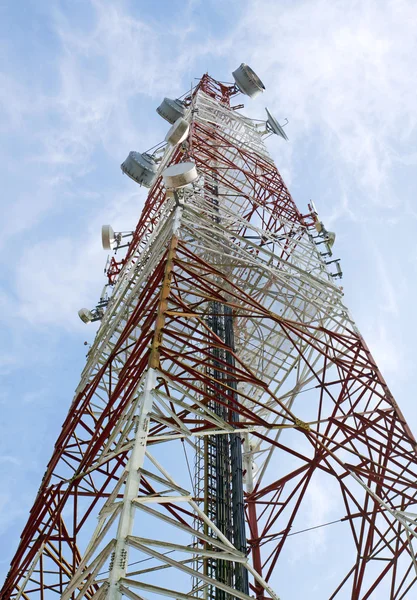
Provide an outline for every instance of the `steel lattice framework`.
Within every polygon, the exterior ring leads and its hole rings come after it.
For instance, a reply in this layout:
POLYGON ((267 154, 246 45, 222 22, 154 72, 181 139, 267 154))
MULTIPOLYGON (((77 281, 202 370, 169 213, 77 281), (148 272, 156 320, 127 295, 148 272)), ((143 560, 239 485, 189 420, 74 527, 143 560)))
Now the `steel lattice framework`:
MULTIPOLYGON (((113 274, 114 289, 53 452, 1 594, 2 600, 87 599, 145 598, 208 599, 278 599, 290 536, 303 527, 307 493, 316 477, 325 482, 339 509, 337 536, 340 554, 337 561, 338 584, 319 597, 363 599, 408 599, 417 578, 416 554, 413 545, 416 534, 417 467, 416 442, 343 301, 343 296, 314 242, 314 218, 301 215, 267 152, 259 128, 229 105, 236 88, 218 83, 206 74, 186 101, 190 132, 187 144, 166 150, 126 255, 113 274), (196 162, 199 180, 173 197, 164 190, 161 173, 168 165, 185 159, 196 162)), ((294 580, 292 598, 301 598, 294 580)))

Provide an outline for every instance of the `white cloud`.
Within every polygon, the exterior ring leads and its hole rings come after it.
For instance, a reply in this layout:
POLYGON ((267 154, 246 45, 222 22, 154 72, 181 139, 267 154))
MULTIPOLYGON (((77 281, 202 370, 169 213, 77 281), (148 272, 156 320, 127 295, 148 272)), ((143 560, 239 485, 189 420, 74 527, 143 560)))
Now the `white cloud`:
POLYGON ((9 455, 0 455, 0 463, 8 463, 16 466, 21 464, 21 461, 17 458, 13 456, 9 455))
MULTIPOLYGON (((129 103, 132 98, 158 97, 163 95, 168 89, 178 89, 187 55, 182 54, 182 39, 185 32, 169 30, 154 23, 152 27, 139 18, 134 18, 125 10, 123 3, 117 4, 103 0, 93 0, 95 22, 87 36, 85 30, 77 29, 61 12, 55 11, 55 24, 63 49, 59 65, 61 87, 56 101, 66 125, 62 130, 62 136, 53 136, 47 140, 46 153, 58 161, 81 164, 87 157, 96 143, 102 143, 110 156, 119 156, 144 137, 149 137, 150 132, 141 130, 138 122, 134 121, 129 103)), ((142 114, 142 124, 147 122, 142 114)))
POLYGON ((12 131, 27 135, 27 122, 40 115, 31 131, 30 143, 17 164, 10 164, 10 172, 21 181, 5 219, 0 225, 1 244, 6 247, 14 236, 30 230, 31 236, 20 244, 15 255, 15 298, 8 292, 3 298, 8 307, 4 314, 19 316, 37 327, 53 324, 72 328, 72 316, 82 297, 87 304, 96 301, 104 281, 102 271, 106 256, 100 246, 100 227, 103 222, 111 222, 116 229, 127 230, 135 228, 145 193, 131 181, 123 180, 118 165, 131 149, 143 150, 158 141, 146 115, 130 105, 133 98, 139 106, 150 96, 162 97, 167 90, 179 87, 186 56, 182 51, 184 32, 173 28, 169 31, 155 23, 152 27, 140 19, 131 16, 123 3, 116 5, 105 0, 93 0, 93 22, 89 31, 76 25, 57 6, 51 11, 54 27, 61 47, 55 58, 59 83, 52 86, 53 92, 36 94, 36 102, 30 103, 30 89, 8 76, 0 100, 11 112, 9 123, 12 131), (96 162, 91 160, 92 153, 103 150, 114 165, 115 178, 119 177, 119 192, 105 186, 96 162), (97 168, 93 197, 85 182, 85 177, 93 168, 97 168), (45 228, 44 221, 55 213, 60 223, 59 229, 45 228), (66 234, 64 223, 79 221, 82 213, 84 219, 77 231, 70 225, 66 234), (15 95, 26 100, 14 103, 15 95))
POLYGON ((116 230, 126 231, 133 227, 141 211, 141 201, 145 192, 128 181, 127 186, 110 202, 101 209, 78 237, 58 236, 35 243, 23 253, 16 269, 16 293, 19 309, 19 316, 37 327, 51 324, 71 330, 83 327, 77 316, 78 309, 85 305, 89 308, 93 307, 99 298, 101 290, 107 281, 103 271, 107 255, 101 246, 101 225, 110 221, 116 230), (133 191, 127 191, 130 186, 133 191))
MULTIPOLYGON (((72 189, 98 165, 90 160, 93 153, 105 151, 106 157, 111 159, 116 173, 120 163, 131 149, 143 151, 163 138, 164 125, 155 118, 160 134, 149 122, 148 115, 138 109, 150 97, 154 107, 168 90, 179 92, 183 70, 189 59, 189 52, 184 52, 185 40, 181 28, 168 30, 156 23, 152 26, 129 14, 124 3, 115 4, 104 0, 95 0, 90 3, 94 12, 90 31, 72 22, 73 15, 64 13, 56 6, 47 14, 59 42, 49 87, 34 89, 23 80, 19 81, 13 68, 10 73, 0 74, 0 104, 3 108, 2 129, 21 141, 18 156, 6 154, 7 170, 12 180, 21 184, 10 191, 13 201, 9 203, 7 218, 0 225, 1 244, 5 245, 10 238, 39 225, 54 210, 68 209, 72 189)), ((98 174, 96 190, 101 188, 98 174)))
POLYGON ((379 306, 380 310, 392 316, 398 316, 399 312, 397 295, 399 282, 390 278, 382 254, 375 249, 375 256, 379 278, 381 283, 382 291, 382 301, 379 306))
POLYGON ((385 319, 378 317, 373 321, 372 327, 369 327, 365 333, 367 343, 381 372, 387 376, 392 380, 409 375, 407 371, 408 362, 405 355, 404 348, 398 336, 393 337, 390 330, 390 326, 386 324, 386 316, 385 319))
POLYGON ((49 388, 44 388, 37 390, 33 390, 22 395, 22 401, 24 404, 31 403, 38 403, 42 400, 48 397, 49 388))
POLYGON ((329 531, 325 525, 331 521, 340 519, 343 509, 337 482, 329 476, 324 476, 317 471, 312 477, 308 485, 303 502, 296 520, 291 532, 291 536, 288 541, 289 555, 289 561, 294 564, 305 559, 317 559, 326 553, 329 531))
MULTIPOLYGON (((369 0, 349 2, 338 0, 319 0, 311 2, 278 3, 267 0, 249 2, 244 19, 234 37, 234 42, 243 57, 261 73, 267 85, 268 100, 276 112, 290 117, 289 133, 294 143, 313 135, 316 139, 316 147, 326 145, 335 166, 339 165, 341 173, 347 169, 369 193, 368 201, 389 204, 396 201, 386 193, 391 168, 398 159, 396 140, 407 143, 415 132, 417 121, 417 109, 415 101, 416 75, 414 63, 417 47, 414 24, 417 17, 417 6, 413 1, 401 0, 394 2, 369 0)), ((415 153, 405 150, 400 159, 415 162, 415 153)))

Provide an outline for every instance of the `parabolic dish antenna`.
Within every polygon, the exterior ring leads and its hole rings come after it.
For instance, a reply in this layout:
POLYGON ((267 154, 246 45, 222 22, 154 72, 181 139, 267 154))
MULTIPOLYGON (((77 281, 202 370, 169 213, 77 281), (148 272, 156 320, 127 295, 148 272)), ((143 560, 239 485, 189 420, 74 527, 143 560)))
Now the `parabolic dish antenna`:
MULTIPOLYGON (((283 128, 278 122, 276 118, 272 115, 268 109, 269 108, 265 108, 268 117, 266 123, 267 129, 273 133, 280 136, 284 139, 288 141, 288 137, 285 132, 283 128)), ((285 124, 289 123, 287 119, 285 124)))
POLYGON ((145 153, 142 154, 134 151, 131 151, 125 161, 121 165, 121 170, 136 182, 145 186, 146 187, 150 187, 157 171, 157 165, 155 159, 152 155, 145 153))
POLYGON ((91 311, 85 308, 83 308, 78 311, 78 314, 81 320, 85 323, 90 323, 94 317, 91 311))
POLYGON ((113 228, 109 225, 103 225, 102 228, 102 243, 103 249, 107 250, 111 250, 115 248, 117 244, 117 242, 113 228))
POLYGON ((178 144, 183 142, 187 138, 190 128, 188 122, 184 118, 180 117, 175 122, 171 127, 168 132, 164 140, 173 146, 179 145, 178 144))
POLYGON ((235 81, 237 85, 241 92, 247 95, 251 98, 255 98, 259 94, 264 91, 265 87, 261 80, 256 74, 249 66, 244 63, 242 63, 232 74, 235 81))
POLYGON ((158 114, 170 123, 173 124, 179 117, 183 117, 185 113, 185 107, 182 101, 178 99, 171 99, 165 97, 161 105, 155 110, 158 114))
POLYGON ((165 186, 169 189, 175 189, 184 187, 188 184, 196 180, 198 176, 195 164, 191 162, 183 162, 171 165, 164 170, 162 174, 165 186))

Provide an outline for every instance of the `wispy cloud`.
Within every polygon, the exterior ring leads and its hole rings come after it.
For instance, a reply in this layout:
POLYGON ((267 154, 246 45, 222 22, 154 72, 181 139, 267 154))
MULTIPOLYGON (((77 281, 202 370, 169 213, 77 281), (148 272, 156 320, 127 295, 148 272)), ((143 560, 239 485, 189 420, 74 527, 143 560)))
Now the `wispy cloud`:
POLYGON ((9 455, 0 455, 0 463, 8 463, 14 465, 20 465, 21 463, 21 461, 17 458, 13 456, 9 455))
POLYGON ((102 286, 107 282, 103 271, 107 254, 101 247, 101 235, 100 230, 103 223, 111 222, 116 230, 126 231, 132 228, 140 213, 140 200, 143 195, 128 191, 124 188, 123 192, 115 195, 111 203, 106 203, 97 213, 84 231, 73 238, 57 234, 51 239, 35 243, 23 253, 16 267, 16 294, 19 317, 37 327, 53 324, 58 327, 72 329, 86 328, 76 317, 78 309, 84 304, 91 309, 99 299, 102 286), (28 293, 28 290, 37 290, 37 293, 28 293))
MULTIPOLYGON (((114 226, 124 230, 134 228, 145 193, 130 181, 123 180, 118 165, 131 149, 144 150, 158 140, 154 125, 150 126, 148 115, 140 108, 151 98, 152 105, 147 112, 153 110, 167 90, 179 91, 187 54, 183 52, 184 32, 181 28, 166 27, 156 22, 151 25, 129 13, 123 3, 116 5, 105 0, 95 0, 91 3, 92 19, 88 32, 84 23, 76 23, 74 15, 54 7, 49 15, 59 47, 56 55, 53 91, 40 90, 34 102, 30 102, 30 90, 9 74, 0 99, 11 113, 5 123, 15 135, 27 135, 27 124, 37 116, 30 143, 16 165, 10 161, 11 173, 18 177, 23 165, 28 176, 22 180, 6 218, 0 225, 0 241, 5 248, 16 235, 31 231, 28 240, 16 247, 14 299, 6 292, 4 301, 9 312, 37 326, 53 323, 57 326, 72 322, 77 298, 83 297, 88 304, 100 291, 99 277, 106 257, 100 247, 100 224, 114 217, 114 226), (113 176, 109 188, 102 182, 106 161, 111 161, 113 171, 120 183, 117 190, 113 176), (102 173, 98 176, 97 163, 102 163, 102 173), (71 224, 66 232, 63 224, 66 220, 71 224), (14 102, 16 96, 25 100, 14 102)), ((156 130, 163 139, 164 126, 155 116, 156 130)))
MULTIPOLYGON (((297 143, 314 135, 318 149, 325 144, 340 172, 356 178, 356 183, 368 190, 368 201, 389 204, 394 202, 387 189, 390 183, 390 170, 398 159, 398 143, 410 143, 416 133, 417 111, 415 100, 416 74, 413 65, 417 47, 414 24, 417 16, 417 8, 414 2, 405 0, 395 2, 367 0, 347 3, 340 0, 320 0, 312 2, 277 3, 269 0, 260 0, 248 3, 245 16, 234 36, 234 40, 243 56, 253 63, 262 74, 268 87, 268 98, 274 110, 291 118, 291 138, 297 143)), ((403 148, 400 160, 415 162, 415 153, 411 144, 409 150, 403 148)))

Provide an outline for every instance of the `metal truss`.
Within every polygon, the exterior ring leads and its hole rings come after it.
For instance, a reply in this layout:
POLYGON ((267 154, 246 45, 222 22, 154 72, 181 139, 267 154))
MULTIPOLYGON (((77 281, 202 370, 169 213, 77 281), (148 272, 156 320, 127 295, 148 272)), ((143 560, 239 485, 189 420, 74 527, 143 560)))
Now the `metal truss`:
MULTIPOLYGON (((308 490, 318 477, 338 504, 338 584, 323 592, 322 598, 388 598, 395 600, 409 598, 417 577, 416 544, 417 444, 343 301, 343 295, 314 243, 312 216, 301 216, 266 149, 254 123, 229 107, 234 90, 205 75, 186 101, 191 130, 187 146, 167 149, 114 285, 113 292, 40 487, 1 594, 2 600, 43 600, 60 596, 63 600, 173 597, 181 600, 233 598, 278 600, 291 536, 303 529, 308 490), (245 549, 217 519, 211 494, 210 448, 228 448, 228 444, 241 453, 239 472, 244 481, 245 549), (163 189, 161 174, 165 166, 192 157, 200 173, 197 183, 173 197, 163 189), (233 345, 214 323, 233 323, 233 345), (237 581, 249 581, 247 592, 237 581)), ((292 597, 301 597, 295 580, 292 597)))

